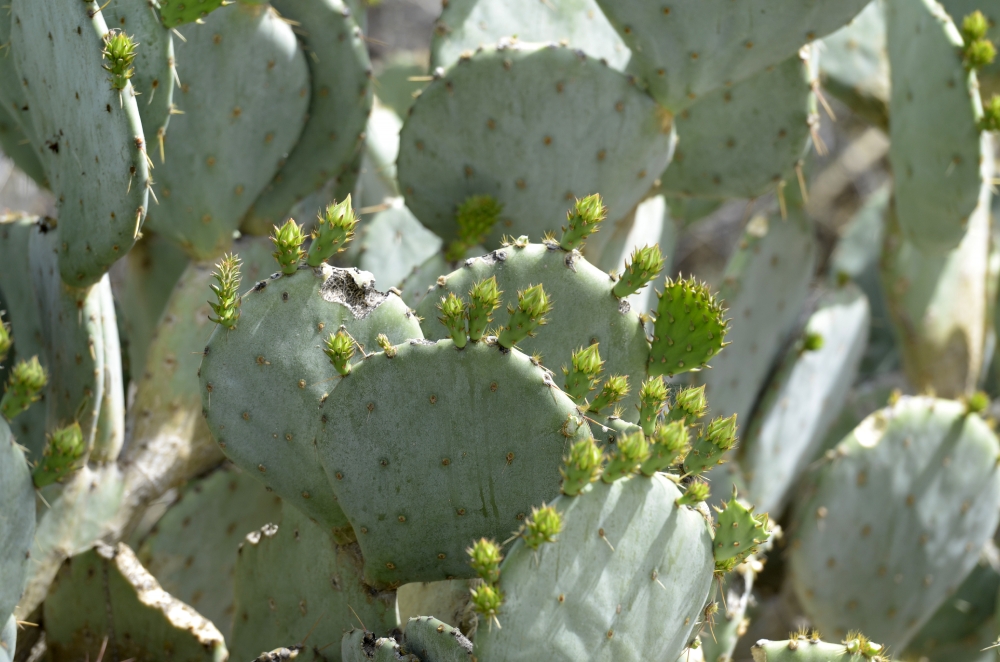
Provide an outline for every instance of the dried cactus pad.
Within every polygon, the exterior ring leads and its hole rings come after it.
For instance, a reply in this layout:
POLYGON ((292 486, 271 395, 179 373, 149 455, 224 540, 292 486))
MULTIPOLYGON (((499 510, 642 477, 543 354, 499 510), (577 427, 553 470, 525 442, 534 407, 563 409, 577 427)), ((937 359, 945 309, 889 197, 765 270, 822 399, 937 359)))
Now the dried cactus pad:
POLYGON ((796 510, 796 536, 790 547, 791 580, 796 593, 811 621, 824 631, 835 632, 864 628, 866 633, 896 650, 901 650, 976 564, 979 552, 1000 520, 1000 445, 988 425, 958 402, 922 397, 904 397, 891 407, 868 416, 833 452, 833 456, 814 473, 796 510))
POLYGON ((378 333, 385 333, 393 343, 422 336, 416 319, 396 295, 377 292, 369 274, 355 270, 336 269, 325 265, 319 269, 303 268, 291 276, 276 275, 257 284, 243 299, 240 320, 233 331, 219 325, 210 340, 201 367, 202 404, 211 431, 229 459, 314 519, 350 538, 349 526, 319 464, 314 443, 326 426, 340 416, 337 409, 331 409, 326 399, 342 381, 321 349, 323 341, 343 324, 357 342, 373 351, 378 333))
POLYGON ((365 559, 365 576, 371 583, 393 585, 474 576, 465 551, 470 541, 484 536, 503 540, 520 525, 532 506, 559 495, 561 458, 574 439, 591 434, 572 401, 554 387, 550 375, 517 350, 503 351, 496 345, 478 341, 459 351, 450 340, 436 342, 414 341, 398 346, 392 359, 381 352, 362 361, 326 401, 331 420, 317 440, 320 457, 339 502, 353 526, 365 559))
POLYGON ((617 220, 637 204, 666 166, 673 148, 671 118, 629 78, 599 61, 565 47, 503 44, 462 59, 425 88, 412 108, 401 133, 397 175, 408 206, 422 223, 447 240, 457 237, 456 208, 470 196, 488 194, 503 205, 503 213, 486 242, 495 246, 503 234, 539 236, 545 231, 558 232, 574 199, 600 192, 608 209, 608 219, 617 220))

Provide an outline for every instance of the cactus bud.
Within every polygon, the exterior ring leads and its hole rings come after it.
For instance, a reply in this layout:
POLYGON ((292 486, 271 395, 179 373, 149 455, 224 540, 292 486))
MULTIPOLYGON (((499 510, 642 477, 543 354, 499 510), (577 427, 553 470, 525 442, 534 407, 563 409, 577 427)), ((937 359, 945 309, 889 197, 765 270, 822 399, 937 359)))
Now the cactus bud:
POLYGON ((478 195, 468 197, 457 209, 456 220, 458 227, 458 238, 452 241, 447 250, 445 256, 448 261, 453 262, 460 260, 467 250, 484 242, 487 235, 496 223, 504 207, 489 195, 478 195))
POLYGON ((989 397, 984 391, 978 391, 965 398, 966 413, 973 413, 978 414, 983 412, 989 407, 990 403, 989 397))
POLYGON ((569 456, 564 459, 564 466, 559 470, 563 478, 562 489, 563 493, 570 496, 575 496, 587 485, 597 480, 600 476, 604 459, 603 453, 591 436, 578 441, 571 447, 569 456))
POLYGON ((295 274, 299 263, 305 254, 301 247, 305 237, 300 226, 291 218, 280 228, 275 226, 271 239, 276 249, 273 255, 279 264, 283 273, 287 275, 295 274))
POLYGON ((539 284, 518 292, 518 308, 509 310, 510 314, 510 321, 501 333, 498 339, 498 344, 505 349, 510 349, 526 337, 534 335, 534 330, 546 322, 544 315, 550 311, 552 306, 542 285, 539 284))
POLYGON ((602 476, 602 480, 607 483, 611 483, 618 479, 635 473, 642 463, 649 459, 650 455, 649 445, 645 437, 641 432, 637 431, 620 439, 615 447, 615 451, 607 463, 602 476))
POLYGON ((659 471, 665 471, 675 464, 685 458, 690 448, 690 438, 687 426, 681 421, 673 421, 669 423, 658 425, 649 440, 650 444, 650 457, 642 464, 641 471, 645 476, 650 476, 659 471))
POLYGON ((804 336, 802 340, 802 351, 817 351, 824 346, 824 338, 820 333, 809 331, 804 336))
POLYGON ((596 387, 603 366, 603 362, 600 357, 598 343, 594 344, 586 348, 581 347, 571 355, 572 371, 563 366, 565 378, 564 386, 565 392, 577 402, 582 403, 596 387))
POLYGON ((343 330, 340 330, 335 333, 331 333, 323 350, 336 370, 343 376, 348 376, 351 372, 350 360, 353 356, 355 352, 354 343, 350 336, 343 330))
POLYGON ((845 647, 847 653, 851 655, 859 655, 866 659, 869 659, 880 654, 883 650, 883 646, 879 644, 872 642, 860 632, 852 631, 847 634, 846 639, 842 642, 845 647))
POLYGON ((471 603, 475 611, 491 620, 495 620, 503 601, 503 594, 491 584, 485 584, 478 587, 471 589, 471 603))
POLYGON ((670 410, 667 418, 671 421, 681 420, 687 425, 692 425, 707 413, 707 400, 705 394, 705 385, 701 386, 684 388, 676 394, 673 406, 670 410))
POLYGON ((607 211, 599 194, 594 194, 581 199, 577 199, 574 208, 567 212, 567 226, 562 227, 563 235, 560 242, 560 246, 567 251, 582 247, 588 236, 598 231, 600 223, 604 221, 607 211))
POLYGON ((562 529, 561 517, 554 507, 543 505, 542 509, 533 507, 531 515, 526 522, 521 535, 526 545, 535 551, 544 543, 549 543, 557 541, 555 537, 562 529))
POLYGON ((666 403, 668 390, 661 376, 647 378, 640 387, 639 424, 647 435, 652 434, 656 426, 657 418, 666 403))
POLYGON ((996 56, 996 49, 994 44, 986 38, 989 27, 988 21, 981 11, 977 10, 964 18, 961 30, 964 43, 963 58, 967 69, 976 70, 993 62, 996 56))
POLYGON ((629 392, 628 376, 618 375, 614 375, 609 377, 602 387, 601 391, 590 406, 589 411, 596 413, 607 407, 615 405, 627 396, 629 392))
POLYGON ((469 337, 474 342, 478 342, 482 337, 488 325, 492 320, 492 313, 500 304, 500 296, 502 292, 498 290, 495 275, 474 284, 469 293, 470 303, 468 310, 469 320, 469 337))
POLYGON ((981 11, 977 10, 964 17, 961 27, 961 33, 964 41, 968 43, 979 40, 985 39, 989 28, 989 23, 987 19, 981 11))
POLYGON ((708 468, 723 462, 724 454, 735 446, 737 440, 736 433, 736 413, 727 418, 718 417, 712 421, 694 443, 684 462, 684 469, 687 474, 700 474, 708 468))
POLYGON ((80 467, 83 456, 86 449, 81 428, 77 422, 57 430, 49 436, 41 461, 33 473, 33 482, 38 489, 55 482, 59 482, 66 476, 80 467))
POLYGON ((702 480, 694 480, 688 485, 684 494, 675 501, 676 505, 681 506, 685 505, 694 506, 706 500, 709 496, 710 492, 709 485, 702 480))
POLYGON ((634 250, 630 259, 626 264, 625 271, 613 289, 614 296, 620 299, 631 295, 644 287, 657 276, 664 266, 665 261, 658 245, 653 245, 634 250))
POLYGON ((466 323, 467 308, 463 301, 453 293, 449 293, 446 297, 442 297, 441 302, 438 307, 442 314, 439 319, 447 329, 456 347, 460 349, 464 348, 467 342, 466 323))
POLYGON ((10 333, 10 324, 2 322, 2 315, 4 311, 0 311, 0 363, 5 361, 13 343, 10 333))
POLYGON ((386 335, 381 333, 376 336, 376 341, 379 346, 384 352, 387 358, 395 358, 397 351, 395 346, 391 343, 386 335))
POLYGON ((112 29, 104 36, 104 48, 102 54, 107 63, 101 66, 111 74, 111 82, 113 89, 121 91, 127 85, 134 72, 133 65, 136 54, 136 44, 133 39, 120 30, 112 29))
POLYGON ((318 267, 326 260, 343 251, 345 246, 354 236, 354 231, 358 221, 357 217, 352 207, 350 194, 340 203, 328 205, 324 213, 318 215, 316 227, 311 234, 311 243, 308 251, 307 264, 311 267, 318 267))
POLYGON ((495 541, 482 538, 471 547, 466 550, 470 558, 470 564, 479 577, 489 584, 495 584, 499 581, 500 573, 499 567, 503 557, 499 547, 495 541))
POLYGON ((36 355, 29 360, 21 360, 15 364, 9 374, 7 384, 3 396, 0 400, 0 413, 9 421, 25 410, 33 403, 39 399, 42 391, 47 383, 47 375, 45 370, 40 364, 36 355))
POLYGON ((980 121, 980 130, 985 131, 1000 131, 1000 95, 994 94, 984 106, 983 111, 983 117, 980 121))
POLYGON ((241 280, 240 268, 242 263, 238 256, 230 253, 224 256, 217 266, 217 271, 212 274, 218 283, 209 286, 218 299, 216 303, 208 302, 216 316, 209 316, 210 321, 217 323, 231 330, 236 328, 236 324, 240 316, 239 308, 241 301, 238 291, 241 280))

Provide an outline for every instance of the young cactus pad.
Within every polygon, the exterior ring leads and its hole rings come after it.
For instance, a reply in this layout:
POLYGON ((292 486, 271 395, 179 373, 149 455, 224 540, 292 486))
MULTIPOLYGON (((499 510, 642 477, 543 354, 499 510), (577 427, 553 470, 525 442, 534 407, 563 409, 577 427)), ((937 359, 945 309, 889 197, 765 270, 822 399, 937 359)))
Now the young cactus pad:
POLYGON ((607 217, 607 209, 598 193, 576 200, 574 207, 567 212, 567 223, 562 229, 562 236, 560 240, 561 249, 568 251, 582 248, 586 239, 592 234, 599 231, 600 226, 607 217))
POLYGON ((532 285, 517 293, 517 305, 508 307, 509 319, 507 325, 502 328, 496 342, 505 349, 511 349, 525 338, 534 337, 536 330, 547 322, 546 316, 552 309, 552 304, 542 284, 532 285))
POLYGON ((506 354, 493 344, 471 343, 459 352, 450 340, 435 342, 415 341, 399 346, 393 359, 378 355, 356 365, 350 378, 331 393, 324 408, 333 413, 317 440, 319 456, 339 503, 352 524, 365 559, 365 578, 376 586, 474 576, 465 551, 470 541, 485 537, 503 541, 531 512, 531 507, 559 494, 563 449, 590 433, 573 402, 556 388, 548 374, 515 349, 506 354), (427 480, 442 487, 428 492, 427 480), (488 508, 483 501, 484 489, 490 494, 488 508))
POLYGON ((305 239, 301 226, 290 218, 280 227, 274 226, 271 238, 276 250, 274 256, 285 275, 291 275, 297 270, 300 262, 305 255, 305 251, 301 247, 305 239))
POLYGON ((560 496, 550 504, 560 512, 563 526, 557 541, 533 550, 520 539, 513 544, 501 566, 499 588, 505 598, 492 629, 481 622, 475 638, 475 653, 478 659, 500 662, 547 659, 571 659, 607 662, 637 658, 635 651, 641 651, 642 660, 675 660, 686 645, 708 595, 714 568, 709 530, 701 512, 674 506, 681 493, 668 478, 658 475, 651 478, 637 476, 607 484, 598 482, 576 497, 560 496))
POLYGON ((9 374, 2 399, 0 399, 0 414, 9 421, 25 410, 40 398, 41 393, 47 383, 46 371, 39 363, 37 355, 29 360, 22 360, 15 364, 9 374))
POLYGON ((354 236, 354 232, 358 219, 351 204, 351 196, 349 195, 339 203, 328 206, 324 212, 318 215, 316 226, 312 233, 312 240, 308 252, 307 264, 311 267, 317 267, 330 258, 343 251, 345 246, 354 236))
POLYGON ((458 206, 456 213, 457 238, 450 243, 445 255, 446 259, 451 262, 460 260, 467 250, 484 243, 486 237, 499 219, 504 207, 489 195, 476 195, 468 198, 458 206))
POLYGON ((369 274, 353 269, 338 269, 324 265, 319 270, 301 269, 294 274, 261 281, 243 297, 241 323, 233 330, 217 328, 207 346, 200 370, 202 406, 210 429, 221 449, 235 464, 264 483, 285 500, 348 539, 353 535, 320 466, 316 463, 313 441, 337 414, 327 404, 327 397, 343 382, 323 351, 323 341, 343 325, 353 338, 370 352, 377 347, 376 336, 384 333, 393 344, 420 336, 419 326, 397 295, 378 293, 369 274))
POLYGON ((976 414, 967 414, 962 403, 919 397, 902 397, 892 406, 868 416, 837 448, 809 479, 809 488, 795 510, 796 527, 790 555, 791 580, 796 593, 811 621, 828 632, 863 627, 875 638, 900 651, 976 563, 978 553, 1000 520, 1000 476, 997 466, 1000 444, 991 429, 976 414))
MULTIPOLYGON (((517 344, 524 353, 541 355, 543 364, 557 372, 563 367, 571 368, 573 352, 598 342, 606 373, 626 375, 630 384, 641 384, 645 377, 649 346, 638 314, 612 295, 613 282, 602 272, 577 254, 564 252, 555 244, 512 244, 484 256, 466 261, 461 268, 443 277, 432 291, 417 307, 417 313, 422 317, 425 336, 431 339, 447 338, 447 331, 436 319, 438 312, 435 307, 440 298, 450 292, 465 298, 475 283, 494 277, 504 307, 517 306, 517 292, 532 284, 541 283, 553 304, 547 323, 534 338, 525 338, 517 344)), ((636 419, 639 400, 636 388, 620 403, 630 420, 636 419)), ((505 313, 499 310, 494 313, 495 323, 506 323, 505 313)))
POLYGON ((673 375, 704 367, 725 345, 725 336, 728 330, 723 304, 716 299, 707 286, 694 280, 673 279, 667 278, 663 292, 659 294, 652 347, 649 354, 648 369, 650 376, 673 375))
POLYGON ((58 482, 81 465, 87 450, 79 424, 74 423, 65 427, 56 430, 49 436, 49 440, 40 463, 36 467, 33 473, 33 481, 36 487, 41 488, 54 482, 58 482))

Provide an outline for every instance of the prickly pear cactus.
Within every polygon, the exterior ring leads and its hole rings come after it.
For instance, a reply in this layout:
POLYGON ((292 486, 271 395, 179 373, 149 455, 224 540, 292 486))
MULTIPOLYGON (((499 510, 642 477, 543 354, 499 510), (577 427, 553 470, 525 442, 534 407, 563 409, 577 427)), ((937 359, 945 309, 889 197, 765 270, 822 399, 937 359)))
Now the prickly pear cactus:
POLYGON ((0 420, 0 487, 0 498, 5 505, 0 518, 0 612, 5 621, 21 598, 27 574, 30 552, 35 529, 35 501, 29 468, 23 454, 16 444, 5 421, 0 420))

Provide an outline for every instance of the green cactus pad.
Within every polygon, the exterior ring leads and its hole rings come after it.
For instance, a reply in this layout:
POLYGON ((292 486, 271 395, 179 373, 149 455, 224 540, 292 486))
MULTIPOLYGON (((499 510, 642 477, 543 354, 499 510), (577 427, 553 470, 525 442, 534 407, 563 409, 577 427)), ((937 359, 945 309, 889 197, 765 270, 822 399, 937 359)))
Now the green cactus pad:
POLYGON ((384 637, 377 637, 370 631, 353 629, 343 635, 341 647, 341 662, 421 662, 416 656, 402 653, 399 645, 394 638, 384 637))
POLYGON ((855 379, 868 336, 870 318, 868 300, 855 286, 848 284, 842 288, 825 293, 807 323, 804 333, 818 334, 823 340, 823 348, 807 352, 800 341, 789 348, 763 394, 743 441, 739 463, 747 478, 749 500, 763 512, 779 513, 788 494, 801 472, 814 458, 841 410, 855 379))
POLYGON ((189 0, 162 0, 159 4, 159 12, 165 27, 172 28, 185 24, 203 20, 213 11, 227 4, 232 4, 224 0, 197 0, 193 2, 189 0))
MULTIPOLYGON (((0 103, 18 128, 16 132, 24 134, 19 140, 28 140, 26 144, 19 145, 18 149, 7 152, 8 146, 4 143, 4 153, 27 172, 26 166, 20 165, 28 159, 32 160, 31 169, 35 170, 37 165, 38 182, 48 188, 47 177, 41 161, 41 155, 37 153, 37 135, 30 114, 30 108, 15 60, 8 52, 6 57, 0 58, 0 103), (17 154, 31 152, 32 157, 22 157, 17 154)), ((0 14, 0 43, 8 45, 11 41, 12 13, 8 11, 0 14)))
POLYGON ((308 116, 295 144, 272 179, 254 202, 243 222, 243 230, 265 235, 272 224, 279 223, 296 203, 334 178, 354 179, 349 169, 359 151, 372 103, 371 65, 361 31, 341 0, 276 0, 270 4, 283 18, 296 23, 296 34, 308 55, 306 59, 309 69, 311 89, 308 116))
POLYGON ((417 655, 421 660, 437 662, 472 662, 473 644, 457 629, 433 617, 421 616, 409 619, 406 625, 402 649, 405 653, 417 655))
POLYGON ((801 635, 793 639, 782 641, 771 641, 764 639, 757 642, 751 649, 754 662, 889 662, 889 657, 875 654, 850 653, 844 644, 835 644, 822 641, 816 636, 801 635))
POLYGON ((610 483, 597 483, 577 497, 561 496, 551 503, 562 515, 564 526, 557 541, 532 551, 521 540, 514 543, 501 567, 500 589, 506 596, 492 628, 481 619, 474 644, 477 658, 498 662, 547 659, 630 660, 675 660, 685 646, 708 595, 714 567, 709 529, 701 513, 674 504, 681 493, 669 478, 658 474, 651 478, 639 476, 610 483))
POLYGON ((394 359, 379 353, 356 365, 352 374, 330 396, 325 408, 332 413, 323 434, 317 438, 319 455, 341 507, 351 521, 365 557, 365 577, 373 583, 390 585, 473 576, 465 550, 471 541, 484 537, 504 540, 531 511, 531 507, 559 494, 561 457, 574 440, 590 434, 573 402, 556 389, 551 376, 518 351, 502 352, 497 345, 478 342, 458 351, 451 341, 413 341, 398 347, 394 359), (427 493, 424 481, 412 477, 425 476, 443 489, 427 493))
POLYGON ((883 292, 906 374, 917 389, 931 388, 944 397, 959 397, 975 389, 982 366, 988 316, 987 299, 987 271, 989 262, 990 210, 990 183, 983 186, 981 203, 970 219, 965 235, 957 248, 944 254, 926 253, 906 239, 895 214, 890 210, 886 228, 887 235, 879 265, 883 292))
POLYGON ((517 292, 532 284, 542 283, 552 305, 547 324, 539 329, 536 337, 521 340, 517 346, 527 354, 539 354, 544 365, 561 376, 555 380, 562 386, 561 367, 572 367, 572 351, 598 342, 605 374, 622 374, 629 378, 631 393, 620 403, 628 420, 636 420, 639 386, 645 377, 648 344, 638 313, 612 295, 613 281, 576 253, 567 253, 554 244, 528 244, 522 248, 515 244, 478 258, 468 260, 457 270, 439 279, 432 292, 415 309, 424 320, 424 333, 429 340, 447 338, 447 331, 436 319, 436 311, 432 308, 443 295, 452 292, 467 299, 469 291, 476 282, 494 275, 501 293, 501 306, 493 314, 495 327, 507 322, 506 307, 517 307, 517 292))
POLYGON ((966 70, 960 50, 963 42, 958 30, 940 4, 932 0, 887 0, 888 50, 891 64, 892 110, 890 159, 895 177, 894 202, 900 225, 905 236, 917 247, 927 252, 942 253, 956 247, 966 233, 972 214, 982 202, 981 190, 990 183, 993 175, 992 142, 990 134, 979 130, 982 111, 975 74, 966 70), (922 140, 913 140, 916 135, 927 136, 922 140))
POLYGON ((890 79, 888 53, 886 43, 885 0, 873 0, 847 25, 821 40, 820 77, 824 90, 843 102, 853 111, 884 130, 888 129, 889 115, 890 79))
MULTIPOLYGON (((338 409, 325 404, 342 381, 321 349, 323 341, 343 324, 354 339, 370 353, 376 349, 376 335, 384 332, 393 344, 422 336, 416 319, 396 295, 377 292, 369 274, 354 269, 342 270, 323 265, 321 269, 302 268, 295 274, 261 281, 243 298, 241 323, 232 331, 217 326, 207 346, 200 373, 202 404, 211 432, 228 457, 284 499, 328 527, 338 529, 344 540, 351 537, 349 525, 317 460, 314 441, 323 435, 323 429, 340 417, 338 409)), ((356 352, 354 361, 362 359, 362 353, 356 352)))
POLYGON ((44 607, 47 648, 54 661, 59 662, 86 658, 97 659, 102 649, 119 659, 161 659, 165 650, 170 651, 171 659, 186 662, 202 661, 221 662, 229 658, 225 643, 217 628, 193 609, 164 591, 141 564, 128 546, 121 543, 116 547, 101 545, 72 559, 61 568, 44 607))
POLYGON ((751 8, 735 12, 727 0, 712 0, 708 3, 664 5, 637 0, 596 0, 634 54, 628 69, 645 79, 653 96, 662 104, 674 112, 684 109, 714 90, 739 83, 752 75, 793 55, 806 43, 834 31, 845 24, 867 4, 869 0, 849 0, 833 3, 810 0, 791 8, 781 0, 760 0, 751 8))
POLYGON ((437 253, 442 247, 441 239, 421 225, 408 209, 403 204, 400 198, 390 201, 391 207, 374 215, 361 229, 357 240, 359 247, 358 267, 373 274, 377 282, 397 286, 426 260, 437 253))
POLYGON ((662 191, 669 195, 727 198, 736 197, 754 198, 774 190, 784 179, 795 179, 795 169, 811 146, 810 132, 819 121, 813 89, 815 82, 815 49, 807 48, 780 63, 759 72, 736 84, 710 92, 675 116, 678 143, 673 162, 662 177, 662 191))
MULTIPOLYGON (((174 98, 176 75, 173 37, 168 28, 174 27, 161 22, 146 0, 113 0, 101 9, 109 28, 115 28, 123 31, 131 37, 137 45, 134 63, 134 74, 131 78, 132 86, 138 95, 137 104, 150 155, 162 162, 159 145, 170 119, 170 111, 174 98)), ((179 0, 189 5, 199 0, 179 0)))
MULTIPOLYGON (((308 635, 309 648, 319 648, 336 641, 327 651, 335 650, 344 632, 360 622, 385 634, 398 627, 394 593, 377 591, 364 583, 361 576, 362 560, 357 545, 337 546, 323 529, 300 512, 285 504, 278 525, 269 524, 247 536, 236 558, 235 581, 235 609, 232 641, 234 659, 251 659, 264 650, 303 644, 308 635)), ((340 659, 328 651, 326 659, 340 659)))
POLYGON ((1000 518, 1000 476, 996 465, 1000 450, 996 436, 976 414, 967 414, 962 403, 927 398, 903 397, 893 406, 867 417, 832 453, 832 457, 812 475, 802 499, 797 503, 795 536, 789 545, 791 578, 797 596, 811 621, 828 632, 846 631, 859 626, 894 649, 901 650, 976 564, 977 556, 1000 518))
POLYGON ((166 591, 192 607, 218 627, 225 637, 230 638, 233 621, 233 571, 237 561, 237 552, 246 534, 259 529, 266 524, 278 521, 281 513, 281 502, 278 497, 266 491, 258 481, 236 469, 222 468, 203 478, 186 486, 179 498, 156 523, 137 550, 137 557, 166 591))
POLYGON ((450 67, 465 53, 470 53, 481 47, 493 47, 500 39, 514 35, 522 42, 563 42, 572 47, 582 49, 592 57, 605 60, 613 69, 623 70, 630 57, 629 51, 594 0, 556 0, 541 4, 535 0, 449 0, 435 24, 435 34, 431 47, 432 67, 450 67))
POLYGON ((468 580, 455 579, 437 582, 415 583, 400 586, 397 590, 397 603, 400 621, 403 625, 411 619, 420 616, 432 616, 444 622, 456 624, 465 633, 474 632, 476 615, 470 607, 470 588, 478 583, 478 579, 468 580))
POLYGON ((693 280, 667 279, 658 297, 652 344, 648 360, 648 372, 650 376, 673 375, 702 368, 724 348, 728 326, 723 305, 705 285, 693 280))
POLYGON ((600 192, 613 220, 624 216, 644 195, 669 162, 672 144, 671 119, 627 77, 578 51, 553 45, 544 47, 505 44, 482 51, 457 63, 443 76, 428 85, 412 107, 401 133, 398 163, 399 182, 408 206, 420 221, 447 241, 457 237, 456 209, 470 195, 491 194, 503 207, 503 213, 486 243, 495 246, 503 235, 540 235, 545 231, 558 232, 574 198, 600 192))
POLYGON ((35 497, 29 468, 23 453, 16 444, 6 421, 0 420, 0 501, 5 505, 0 518, 0 614, 9 615, 21 598, 26 579, 35 529, 35 497))
POLYGON ((181 114, 173 115, 165 140, 165 162, 156 166, 154 191, 160 203, 149 210, 149 228, 177 242, 195 259, 215 259, 228 248, 239 223, 260 192, 267 186, 301 133, 310 97, 308 66, 291 27, 266 6, 240 5, 214 11, 202 25, 190 25, 179 30, 186 41, 176 40, 175 45, 181 84, 173 99, 181 114))
POLYGON ((723 508, 717 510, 717 519, 716 530, 713 542, 713 548, 717 569, 728 571, 758 551, 758 546, 767 543, 769 535, 767 514, 753 515, 753 507, 749 508, 739 501, 735 489, 733 495, 723 508))
POLYGON ((148 180, 146 145, 136 99, 129 84, 120 93, 108 83, 102 53, 108 28, 96 2, 74 4, 71 12, 53 5, 17 0, 11 3, 12 20, 11 54, 21 75, 33 126, 39 142, 35 144, 59 205, 60 250, 59 271, 64 282, 80 288, 97 282, 114 261, 126 254, 132 246, 147 208, 148 180), (67 103, 67 90, 76 90, 73 103, 67 103))
POLYGON ((44 188, 48 186, 46 173, 18 118, 19 113, 17 109, 9 109, 5 104, 0 107, 0 146, 4 155, 11 159, 15 164, 19 168, 40 186, 44 188))

